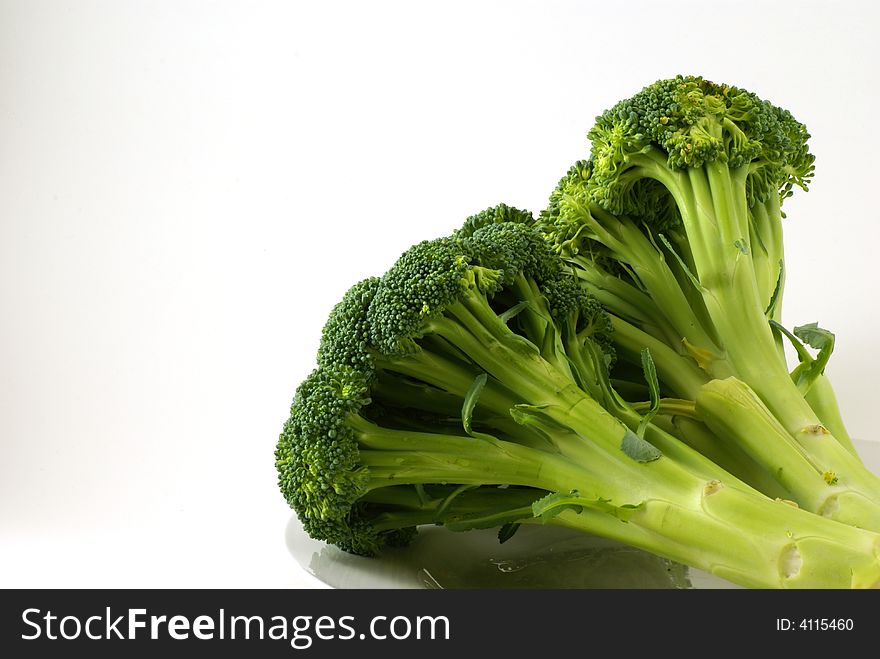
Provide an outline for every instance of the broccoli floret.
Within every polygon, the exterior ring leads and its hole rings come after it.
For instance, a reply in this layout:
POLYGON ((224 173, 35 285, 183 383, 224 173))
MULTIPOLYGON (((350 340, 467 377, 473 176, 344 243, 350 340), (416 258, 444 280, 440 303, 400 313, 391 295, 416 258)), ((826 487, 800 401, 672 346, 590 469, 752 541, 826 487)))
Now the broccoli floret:
MULTIPOLYGON (((610 211, 650 217, 651 211, 641 194, 628 195, 629 186, 646 177, 628 177, 629 163, 645 158, 662 160, 670 171, 699 169, 718 161, 733 170, 748 167, 744 173, 749 206, 771 199, 788 196, 794 185, 805 189, 814 172, 814 156, 808 151, 806 128, 787 111, 777 107, 749 92, 735 87, 716 84, 698 77, 680 76, 673 79, 657 81, 629 99, 622 101, 598 117, 589 135, 592 143, 591 159, 594 163, 594 198, 610 211)), ((664 183, 659 174, 654 180, 664 183)))
POLYGON ((426 489, 424 476, 402 477, 400 482, 415 481, 420 489, 394 486, 395 474, 421 468, 427 473, 433 460, 452 461, 462 437, 384 429, 367 419, 364 408, 371 404, 367 374, 345 366, 328 365, 313 371, 299 387, 291 409, 291 415, 280 435, 276 456, 280 487, 289 505, 297 511, 307 533, 352 553, 375 556, 383 547, 405 545, 413 538, 418 524, 443 522, 463 525, 463 517, 477 511, 482 518, 490 509, 500 512, 507 508, 517 511, 541 497, 541 493, 530 489, 488 488, 478 501, 471 493, 467 497, 447 486, 435 485, 426 489), (414 440, 422 439, 418 450, 412 450, 414 440), (376 490, 382 488, 384 493, 377 497, 376 490))
POLYGON ((377 277, 371 277, 357 283, 348 290, 343 298, 333 309, 324 327, 318 354, 318 364, 323 365, 346 365, 358 369, 370 370, 370 360, 368 348, 370 338, 367 311, 380 282, 377 277))
POLYGON ((462 238, 470 237, 476 231, 488 225, 495 224, 520 223, 528 225, 532 224, 534 218, 530 212, 515 208, 502 203, 484 210, 467 218, 460 229, 455 233, 455 237, 462 238))
POLYGON ((781 203, 797 186, 806 190, 814 169, 814 157, 808 150, 808 130, 788 112, 736 87, 714 84, 699 77, 680 77, 659 81, 600 115, 590 132, 592 168, 587 198, 608 212, 644 222, 654 234, 666 234, 701 283, 711 283, 720 264, 709 255, 721 251, 730 260, 741 252, 752 264, 762 311, 773 305, 773 295, 783 278, 781 231, 781 203), (713 233, 705 233, 707 224, 716 223, 713 233))
POLYGON ((617 396, 609 382, 611 328, 598 302, 587 295, 539 233, 520 222, 490 222, 463 234, 420 243, 406 252, 381 279, 358 283, 331 314, 320 349, 318 368, 299 386, 275 454, 281 490, 311 535, 358 554, 373 555, 384 547, 409 542, 420 524, 441 524, 452 530, 501 527, 504 539, 520 523, 556 524, 613 538, 750 586, 864 586, 880 580, 880 564, 873 552, 876 535, 827 520, 764 497, 637 414, 617 396), (803 557, 794 570, 784 559, 794 551, 803 557))
MULTIPOLYGON (((575 270, 583 288, 597 298, 613 317, 615 347, 626 363, 638 363, 642 347, 650 347, 663 388, 699 404, 704 384, 724 381, 732 398, 755 396, 758 405, 745 408, 773 419, 763 429, 780 440, 779 452, 766 452, 743 436, 736 438, 761 468, 779 481, 802 504, 850 523, 880 529, 880 480, 864 468, 854 453, 823 370, 830 348, 814 362, 805 349, 798 353, 805 362, 790 375, 779 334, 784 274, 781 204, 796 186, 806 190, 814 168, 807 129, 789 113, 743 89, 683 76, 653 84, 599 116, 590 132, 590 160, 577 163, 562 179, 535 225, 575 270), (815 488, 815 477, 827 472, 836 474, 835 487, 845 486, 853 496, 845 505, 824 506, 829 491, 815 488), (826 441, 816 441, 815 428, 831 429, 826 441), (801 467, 781 469, 781 462, 801 467)), ((735 414, 746 414, 741 407, 709 404, 717 399, 707 394, 696 408, 715 431, 742 434, 749 423, 735 423, 735 414)))

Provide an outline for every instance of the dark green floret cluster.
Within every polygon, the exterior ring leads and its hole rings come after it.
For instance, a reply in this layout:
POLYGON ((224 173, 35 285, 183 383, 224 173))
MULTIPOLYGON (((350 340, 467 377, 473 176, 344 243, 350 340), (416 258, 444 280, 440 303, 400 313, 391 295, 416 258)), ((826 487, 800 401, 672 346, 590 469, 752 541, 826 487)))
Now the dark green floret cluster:
POLYGON ((880 480, 862 464, 847 434, 825 371, 835 336, 814 323, 788 330, 781 319, 785 275, 781 205, 794 188, 806 189, 814 171, 806 129, 790 113, 745 90, 687 75, 654 83, 600 115, 588 134, 590 151, 567 171, 538 216, 501 203, 466 218, 451 235, 423 241, 406 250, 382 275, 355 283, 332 310, 320 338, 316 369, 299 385, 274 453, 281 491, 310 536, 367 557, 413 542, 421 525, 440 525, 453 532, 497 528, 500 542, 514 542, 521 525, 554 525, 603 536, 751 587, 880 587, 880 480), (793 343, 799 362, 789 370, 783 346, 793 343))

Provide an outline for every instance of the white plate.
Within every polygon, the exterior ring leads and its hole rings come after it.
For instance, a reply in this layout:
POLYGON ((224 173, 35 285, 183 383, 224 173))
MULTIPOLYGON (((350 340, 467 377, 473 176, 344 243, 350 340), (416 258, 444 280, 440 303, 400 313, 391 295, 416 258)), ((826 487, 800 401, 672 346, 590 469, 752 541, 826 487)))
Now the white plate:
MULTIPOLYGON (((298 564, 322 583, 337 588, 701 588, 737 588, 733 584, 708 573, 660 558, 646 552, 593 536, 555 527, 523 525, 512 539, 502 545, 498 543, 496 530, 474 531, 454 533, 437 526, 422 527, 416 539, 407 548, 386 550, 378 559, 351 555, 308 537, 294 514, 286 529, 287 546, 298 564)), ((862 458, 872 471, 880 472, 880 442, 857 441, 857 447, 862 458)))

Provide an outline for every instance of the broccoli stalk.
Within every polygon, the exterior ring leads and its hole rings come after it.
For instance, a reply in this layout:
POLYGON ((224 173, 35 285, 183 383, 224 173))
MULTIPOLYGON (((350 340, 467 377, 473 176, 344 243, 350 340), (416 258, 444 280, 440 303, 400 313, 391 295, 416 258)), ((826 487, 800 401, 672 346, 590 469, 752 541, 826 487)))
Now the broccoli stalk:
MULTIPOLYGON (((618 317, 611 315, 615 346, 621 358, 631 362, 638 360, 642 349, 649 348, 659 376, 673 395, 682 398, 661 401, 661 410, 674 418, 670 432, 715 462, 763 492, 790 499, 803 508, 843 522, 866 528, 880 529, 880 506, 858 489, 842 483, 836 473, 817 461, 785 429, 751 388, 738 379, 711 380, 693 361, 677 353, 664 343, 618 317), (694 420, 702 421, 714 435, 695 425, 694 420)), ((647 403, 634 406, 639 410, 647 409, 647 403)))
POLYGON ((454 237, 421 243, 404 254, 384 277, 357 283, 334 310, 324 329, 316 370, 299 386, 276 451, 280 488, 310 534, 352 552, 369 555, 411 539, 418 524, 435 523, 457 530, 499 526, 504 539, 521 523, 556 524, 612 538, 713 573, 742 585, 760 587, 862 587, 880 584, 879 535, 831 521, 765 497, 651 423, 647 423, 610 388, 607 369, 612 359, 607 318, 595 300, 587 296, 535 231, 520 223, 474 223, 454 237), (617 401, 606 409, 600 401, 617 401))
MULTIPOLYGON (((784 272, 780 205, 796 185, 805 189, 813 171, 813 156, 807 151, 807 130, 788 113, 745 91, 689 77, 658 82, 601 115, 589 134, 592 144, 591 161, 577 163, 559 183, 537 225, 574 267, 585 289, 595 294, 615 317, 616 341, 628 343, 630 354, 638 349, 637 333, 669 349, 652 351, 662 383, 686 398, 697 400, 702 381, 735 379, 752 390, 791 439, 778 444, 779 454, 746 450, 772 474, 795 452, 819 474, 833 473, 837 484, 855 492, 850 512, 835 508, 834 516, 879 530, 880 480, 862 465, 845 430, 823 368, 833 342, 813 327, 811 345, 823 348, 815 359, 803 349, 800 366, 789 374, 782 349, 781 333, 798 341, 779 325, 784 272)), ((713 420, 716 428, 736 429, 741 408, 703 405, 701 415, 724 414, 727 418, 713 420)), ((811 484, 801 483, 798 500, 809 501, 811 484)))

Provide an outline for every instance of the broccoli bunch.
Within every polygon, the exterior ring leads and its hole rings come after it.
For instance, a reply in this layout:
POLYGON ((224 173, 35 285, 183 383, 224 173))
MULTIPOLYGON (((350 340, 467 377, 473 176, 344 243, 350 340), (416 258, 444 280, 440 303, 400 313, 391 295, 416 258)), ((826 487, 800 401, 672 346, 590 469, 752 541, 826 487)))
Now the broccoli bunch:
POLYGON ((763 491, 791 499, 805 509, 863 528, 880 530, 880 480, 862 465, 847 433, 824 370, 834 344, 833 335, 814 324, 787 330, 780 321, 785 273, 782 234, 782 203, 797 187, 806 190, 814 169, 806 128, 789 113, 747 91, 695 77, 680 77, 652 84, 599 116, 589 133, 590 159, 576 163, 561 180, 535 225, 573 269, 585 290, 596 296, 610 315, 620 366, 614 378, 622 381, 620 391, 633 401, 646 394, 631 375, 644 349, 650 349, 664 396, 656 422, 763 491), (783 340, 793 341, 800 361, 791 372, 784 357, 783 340), (803 344, 819 350, 814 357, 803 344))
POLYGON ((365 556, 411 541, 419 524, 439 524, 456 531, 498 527, 500 540, 508 540, 520 524, 554 524, 611 538, 703 569, 740 584, 758 587, 859 587, 880 584, 879 535, 829 520, 763 495, 651 421, 660 408, 659 387, 648 351, 641 354, 652 405, 645 411, 627 402, 609 378, 616 361, 611 318, 533 225, 530 214, 501 205, 469 218, 455 235, 414 245, 380 278, 367 279, 353 286, 330 314, 320 342, 317 368, 298 388, 275 452, 281 490, 311 536, 365 556))

